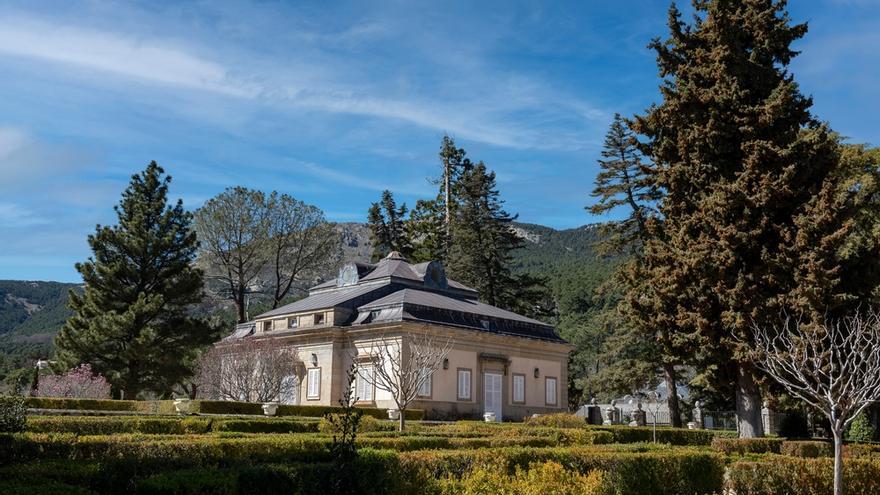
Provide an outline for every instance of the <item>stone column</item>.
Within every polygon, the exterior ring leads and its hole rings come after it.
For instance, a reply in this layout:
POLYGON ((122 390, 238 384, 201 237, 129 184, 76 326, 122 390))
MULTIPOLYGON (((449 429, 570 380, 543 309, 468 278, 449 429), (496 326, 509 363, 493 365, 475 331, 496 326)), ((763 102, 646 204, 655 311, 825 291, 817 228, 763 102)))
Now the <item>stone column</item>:
POLYGON ((761 413, 763 426, 763 430, 766 435, 778 433, 778 422, 776 414, 769 406, 769 402, 764 401, 762 405, 761 413))

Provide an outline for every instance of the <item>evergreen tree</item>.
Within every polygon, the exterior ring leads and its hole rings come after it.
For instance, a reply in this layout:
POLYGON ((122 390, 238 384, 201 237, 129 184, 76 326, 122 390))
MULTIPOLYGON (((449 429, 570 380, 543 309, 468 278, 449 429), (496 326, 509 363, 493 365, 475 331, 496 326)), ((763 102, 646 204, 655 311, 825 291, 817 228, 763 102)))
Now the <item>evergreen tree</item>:
POLYGON ((175 385, 190 375, 194 353, 218 339, 218 329, 188 314, 188 308, 202 300, 203 274, 193 266, 197 245, 195 233, 189 228, 192 218, 179 200, 172 208, 167 201, 168 184, 172 181, 154 161, 142 172, 133 176, 117 207, 118 226, 97 226, 95 233, 87 238, 94 256, 76 266, 85 284, 84 293, 70 292, 70 306, 74 312, 56 338, 57 358, 64 366, 86 363, 109 380, 116 395, 121 391, 125 399, 134 399, 144 390, 167 396, 175 385))
POLYGON ((407 235, 412 244, 412 251, 410 257, 410 262, 417 263, 431 261, 445 261, 447 238, 445 232, 445 225, 441 204, 436 200, 418 200, 415 207, 410 212, 410 216, 406 223, 407 235))
POLYGON ((647 168, 641 161, 641 155, 636 137, 620 114, 616 114, 606 135, 604 146, 599 163, 601 171, 596 178, 592 196, 598 198, 595 203, 587 207, 588 211, 594 215, 603 215, 613 210, 623 208, 628 212, 627 217, 619 221, 603 224, 604 237, 598 247, 599 254, 616 254, 622 251, 637 252, 643 243, 647 234, 646 222, 653 213, 653 205, 660 197, 647 168))
POLYGON ((796 54, 789 46, 806 33, 806 24, 791 25, 783 1, 761 0, 736 1, 695 1, 696 14, 692 25, 686 25, 673 5, 669 15, 670 39, 651 43, 657 54, 663 100, 634 122, 633 130, 649 138, 646 152, 656 167, 653 178, 664 197, 659 208, 664 224, 648 240, 644 252, 652 290, 629 300, 633 307, 647 319, 642 324, 686 335, 700 352, 691 356, 706 375, 703 379, 718 383, 734 381, 739 434, 744 437, 761 435, 761 400, 754 367, 747 358, 751 324, 767 327, 784 308, 816 320, 869 298, 877 286, 877 279, 863 280, 858 287, 847 286, 841 255, 848 241, 854 241, 854 220, 860 216, 857 192, 840 188, 844 177, 836 138, 809 114, 810 99, 803 96, 786 68, 796 54))
POLYGON ((503 210, 503 202, 499 199, 493 172, 489 172, 482 162, 464 172, 460 180, 461 195, 451 231, 453 242, 450 249, 447 269, 451 277, 478 290, 482 300, 491 305, 510 307, 516 304, 517 283, 510 270, 511 251, 521 246, 522 241, 511 228, 511 222, 516 219, 503 210))
POLYGON ((456 147, 454 139, 444 134, 439 155, 443 169, 442 176, 439 181, 440 187, 440 192, 436 201, 443 211, 445 244, 445 251, 449 251, 452 241, 452 232, 459 195, 457 190, 463 175, 473 166, 464 149, 456 147))
POLYGON ((368 211, 368 222, 373 238, 374 245, 373 262, 383 258, 393 251, 397 251, 407 258, 411 255, 412 249, 405 223, 407 208, 405 204, 398 207, 391 191, 385 189, 379 202, 373 203, 368 211))

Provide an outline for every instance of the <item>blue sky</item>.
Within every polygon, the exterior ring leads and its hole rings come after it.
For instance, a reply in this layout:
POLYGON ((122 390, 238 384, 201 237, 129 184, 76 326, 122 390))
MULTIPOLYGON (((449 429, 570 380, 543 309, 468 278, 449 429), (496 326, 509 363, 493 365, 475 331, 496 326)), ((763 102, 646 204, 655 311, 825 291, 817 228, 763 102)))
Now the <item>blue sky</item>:
MULTIPOLYGON (((655 57, 644 47, 652 37, 664 35, 668 2, 640 0, 557 2, 329 2, 216 1, 207 2, 0 2, 0 279, 78 281, 73 264, 89 255, 86 237, 96 225, 114 222, 112 209, 129 177, 155 158, 173 177, 172 194, 193 209, 229 185, 282 191, 322 208, 332 221, 363 221, 368 207, 386 187, 409 205, 433 192, 427 178, 438 173, 437 151, 444 132, 496 171, 506 206, 522 220, 562 228, 608 219, 585 214, 600 144, 613 113, 634 114, 658 99, 655 57)), ((796 21, 810 21, 810 34, 796 46, 804 52, 791 67, 805 92, 815 97, 814 113, 854 141, 880 144, 880 0, 794 0, 790 8, 796 21)))

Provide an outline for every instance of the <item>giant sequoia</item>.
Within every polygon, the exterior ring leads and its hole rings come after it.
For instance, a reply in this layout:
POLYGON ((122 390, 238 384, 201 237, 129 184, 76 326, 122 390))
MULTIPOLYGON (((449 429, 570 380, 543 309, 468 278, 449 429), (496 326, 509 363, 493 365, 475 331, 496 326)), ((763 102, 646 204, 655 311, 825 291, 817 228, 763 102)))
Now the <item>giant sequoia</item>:
POLYGON ((841 159, 838 138, 810 114, 811 99, 802 94, 787 68, 795 54, 790 45, 807 32, 806 24, 792 24, 785 10, 785 2, 768 0, 726 1, 695 1, 696 16, 691 24, 684 23, 674 6, 669 13, 670 38, 652 42, 662 79, 662 102, 635 119, 634 130, 649 139, 645 151, 656 167, 654 181, 665 194, 659 206, 664 226, 646 243, 644 256, 655 290, 631 302, 662 327, 675 329, 703 351, 695 359, 702 370, 712 370, 707 379, 715 383, 734 382, 740 435, 761 435, 760 396, 755 370, 747 358, 751 324, 764 325, 786 308, 817 322, 825 312, 840 312, 870 298, 877 285, 875 262, 864 257, 870 243, 859 232, 860 222, 871 224, 876 217, 865 218, 870 201, 864 191, 877 186, 861 181, 853 188, 851 173, 841 159), (854 259, 867 263, 856 277, 854 259))

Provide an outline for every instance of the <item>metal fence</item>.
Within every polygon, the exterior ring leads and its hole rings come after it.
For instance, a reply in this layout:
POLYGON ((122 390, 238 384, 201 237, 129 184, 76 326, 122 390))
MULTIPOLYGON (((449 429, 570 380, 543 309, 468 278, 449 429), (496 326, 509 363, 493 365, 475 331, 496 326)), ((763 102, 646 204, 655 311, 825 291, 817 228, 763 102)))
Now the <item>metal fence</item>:
POLYGON ((735 411, 704 411, 703 414, 704 429, 723 430, 737 430, 736 415, 735 411))

